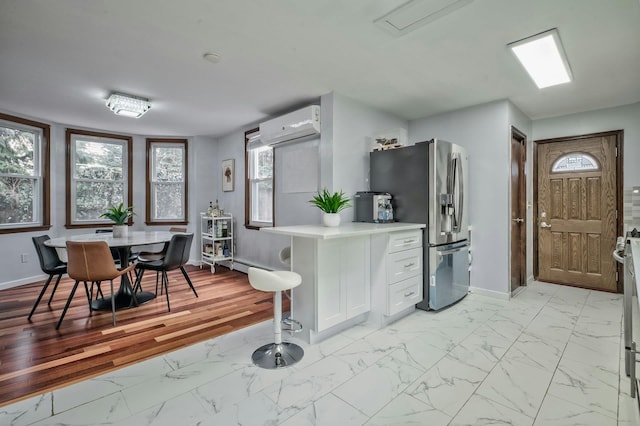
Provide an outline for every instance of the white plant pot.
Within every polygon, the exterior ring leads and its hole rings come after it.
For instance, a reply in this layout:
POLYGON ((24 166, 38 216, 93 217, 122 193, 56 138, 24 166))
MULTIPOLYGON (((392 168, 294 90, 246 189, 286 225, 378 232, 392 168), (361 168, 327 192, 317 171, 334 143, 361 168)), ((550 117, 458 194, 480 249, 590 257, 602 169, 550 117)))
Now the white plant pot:
POLYGON ((116 238, 126 238, 128 235, 128 225, 114 225, 113 228, 113 237, 116 238))
POLYGON ((339 213, 324 213, 323 216, 323 222, 325 226, 330 227, 336 227, 340 225, 341 218, 339 213))

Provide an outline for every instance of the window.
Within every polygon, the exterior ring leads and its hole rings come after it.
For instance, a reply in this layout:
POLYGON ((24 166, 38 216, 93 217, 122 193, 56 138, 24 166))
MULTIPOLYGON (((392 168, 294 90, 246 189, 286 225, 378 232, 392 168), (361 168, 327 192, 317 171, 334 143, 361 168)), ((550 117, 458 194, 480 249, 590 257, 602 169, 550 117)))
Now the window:
POLYGON ((49 202, 49 148, 50 126, 45 124, 0 113, 0 233, 26 232, 40 230, 50 229, 49 202))
POLYGON ((273 226, 273 148, 268 146, 263 146, 259 139, 258 129, 254 129, 245 133, 245 169, 247 174, 246 179, 245 192, 246 196, 245 209, 245 226, 249 228, 256 228, 268 226, 273 226))
POLYGON ((146 225, 187 224, 187 191, 188 187, 187 182, 188 171, 187 154, 187 141, 183 139, 147 139, 146 144, 147 159, 146 176, 146 225))
POLYGON ((571 153, 562 156, 555 161, 552 167, 552 172, 580 171, 591 170, 596 170, 599 168, 596 159, 589 155, 582 153, 571 153))
MULTIPOLYGON (((66 135, 67 147, 67 228, 86 227, 93 227, 97 224, 112 223, 107 219, 99 217, 107 207, 122 203, 126 206, 132 206, 131 161, 132 138, 119 135, 90 132, 79 130, 67 129, 66 135)), ((129 224, 133 223, 130 218, 129 224)))

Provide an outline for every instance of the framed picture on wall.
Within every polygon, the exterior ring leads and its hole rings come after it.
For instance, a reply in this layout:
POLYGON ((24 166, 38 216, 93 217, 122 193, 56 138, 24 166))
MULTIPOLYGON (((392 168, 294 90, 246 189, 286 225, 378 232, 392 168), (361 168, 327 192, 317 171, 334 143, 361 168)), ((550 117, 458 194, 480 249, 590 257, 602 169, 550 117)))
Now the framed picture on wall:
POLYGON ((229 159, 222 162, 222 189, 226 192, 230 191, 234 191, 234 159, 229 159))

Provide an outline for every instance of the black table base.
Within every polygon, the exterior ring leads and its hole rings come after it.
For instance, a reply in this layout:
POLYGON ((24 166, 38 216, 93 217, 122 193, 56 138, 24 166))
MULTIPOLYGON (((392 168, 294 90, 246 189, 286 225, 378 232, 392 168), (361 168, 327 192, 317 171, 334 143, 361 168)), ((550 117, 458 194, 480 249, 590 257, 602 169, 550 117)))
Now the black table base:
MULTIPOLYGON (((136 293, 134 301, 130 295, 123 292, 118 292, 115 296, 115 309, 119 310, 137 306, 146 303, 156 298, 156 294, 149 292, 140 292, 136 293)), ((111 297, 107 297, 95 300, 91 303, 92 310, 103 310, 110 311, 112 310, 111 297)))
MULTIPOLYGON (((135 300, 132 294, 132 285, 128 277, 125 273, 121 278, 120 286, 114 297, 115 297, 115 309, 118 310, 125 309, 138 306, 156 298, 156 294, 154 293, 141 291, 135 293, 135 300)), ((112 297, 105 297, 103 298, 94 300, 91 304, 92 310, 103 310, 112 311, 112 306, 111 301, 112 297)), ((130 253, 130 247, 118 247, 119 255, 122 264, 127 264, 130 253)), ((101 285, 105 286, 106 282, 101 285)))

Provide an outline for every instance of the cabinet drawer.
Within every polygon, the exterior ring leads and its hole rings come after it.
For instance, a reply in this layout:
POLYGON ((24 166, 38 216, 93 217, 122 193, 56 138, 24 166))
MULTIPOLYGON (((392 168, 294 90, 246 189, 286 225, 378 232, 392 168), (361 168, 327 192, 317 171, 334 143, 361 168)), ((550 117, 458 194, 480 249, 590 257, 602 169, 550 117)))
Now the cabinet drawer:
POLYGON ((395 284, 388 287, 388 298, 387 315, 393 315, 423 300, 423 292, 423 275, 421 274, 395 284))
POLYGON ((396 252, 419 247, 422 247, 422 230, 412 230, 410 231, 395 232, 389 234, 389 239, 387 249, 387 253, 394 253, 396 252))
POLYGON ((387 284, 393 284, 411 277, 422 273, 422 247, 389 254, 387 257, 387 284))

